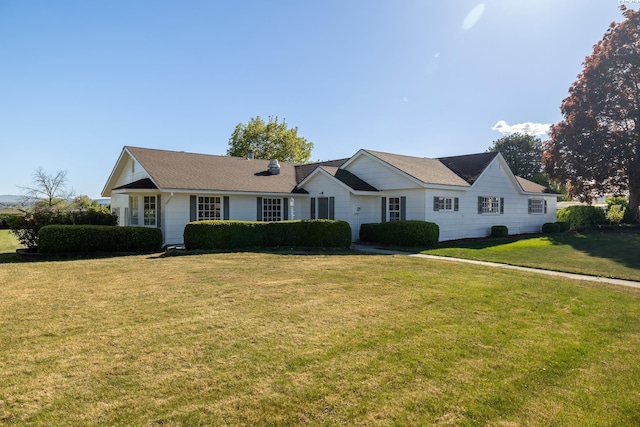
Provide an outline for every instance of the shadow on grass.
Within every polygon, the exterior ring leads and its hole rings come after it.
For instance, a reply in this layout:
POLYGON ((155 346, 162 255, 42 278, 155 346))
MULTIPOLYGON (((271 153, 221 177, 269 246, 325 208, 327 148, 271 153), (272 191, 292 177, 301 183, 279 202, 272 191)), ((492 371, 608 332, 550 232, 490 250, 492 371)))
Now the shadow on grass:
POLYGON ((586 230, 556 234, 535 234, 511 236, 503 238, 489 238, 469 239, 445 242, 440 243, 436 248, 461 248, 473 250, 479 250, 488 249, 520 241, 544 238, 549 239, 552 245, 569 246, 575 250, 596 258, 608 259, 632 269, 640 269, 640 228, 631 228, 611 228, 586 230))
POLYGON ((160 256, 160 253, 76 253, 54 254, 41 254, 37 253, 23 254, 19 254, 15 253, 0 253, 0 264, 21 263, 28 263, 57 262, 100 259, 114 258, 128 256, 141 255, 160 256))
POLYGON ((640 229, 621 229, 593 230, 556 235, 547 235, 553 244, 562 245, 568 245, 576 250, 587 254, 592 257, 608 259, 632 269, 640 269, 640 233, 640 229))
POLYGON ((0 253, 0 264, 43 262, 57 262, 114 258, 129 256, 135 256, 146 255, 148 259, 160 259, 179 256, 192 256, 218 254, 245 253, 255 253, 288 256, 294 255, 298 256, 355 255, 365 255, 368 253, 350 249, 287 248, 245 248, 241 249, 217 250, 173 250, 160 252, 144 253, 75 253, 48 255, 49 254, 39 254, 19 255, 15 253, 0 253))
POLYGON ((176 250, 171 250, 149 257, 156 259, 179 256, 193 256, 217 254, 248 253, 269 254, 276 255, 289 256, 293 255, 300 256, 315 256, 338 255, 342 256, 349 255, 362 255, 366 253, 351 249, 298 248, 289 247, 275 248, 267 248, 257 247, 255 248, 241 248, 224 250, 222 249, 217 250, 213 249, 209 250, 186 250, 182 249, 176 250))

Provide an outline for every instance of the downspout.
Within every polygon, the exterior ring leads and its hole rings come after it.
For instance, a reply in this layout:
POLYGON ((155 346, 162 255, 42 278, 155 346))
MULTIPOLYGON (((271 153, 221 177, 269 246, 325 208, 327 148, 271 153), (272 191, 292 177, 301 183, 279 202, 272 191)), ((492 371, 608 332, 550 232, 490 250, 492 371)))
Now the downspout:
POLYGON ((168 205, 169 201, 173 198, 174 194, 174 192, 172 192, 171 191, 170 196, 165 202, 165 206, 168 205))

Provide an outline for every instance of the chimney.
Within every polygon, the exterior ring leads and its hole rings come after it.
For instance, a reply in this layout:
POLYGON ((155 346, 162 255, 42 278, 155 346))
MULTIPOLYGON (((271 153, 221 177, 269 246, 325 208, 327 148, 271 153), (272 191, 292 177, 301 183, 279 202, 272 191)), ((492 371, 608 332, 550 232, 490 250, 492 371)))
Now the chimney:
POLYGON ((254 158, 254 151, 251 149, 249 149, 247 153, 247 159, 249 160, 253 160, 254 158))
POLYGON ((272 175, 276 175, 280 173, 280 166, 277 159, 273 159, 269 161, 268 170, 272 175))

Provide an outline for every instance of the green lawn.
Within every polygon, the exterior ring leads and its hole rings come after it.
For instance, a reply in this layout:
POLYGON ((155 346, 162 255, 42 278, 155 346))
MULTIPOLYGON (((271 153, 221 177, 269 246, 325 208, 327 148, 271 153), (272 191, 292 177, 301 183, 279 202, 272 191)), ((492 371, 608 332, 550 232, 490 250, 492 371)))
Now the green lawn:
POLYGON ((592 231, 581 233, 566 233, 526 238, 513 237, 501 239, 485 239, 476 241, 443 243, 440 247, 422 251, 425 254, 455 257, 496 262, 529 267, 640 281, 640 234, 629 233, 592 231))
POLYGON ((427 260, 404 256, 230 253, 166 257, 150 255, 67 261, 0 263, 0 425, 296 425, 615 426, 640 424, 640 290, 579 282, 533 274, 427 260))
POLYGON ((14 236, 10 234, 9 230, 0 230, 0 254, 9 253, 15 253, 15 250, 22 247, 22 246, 14 236))

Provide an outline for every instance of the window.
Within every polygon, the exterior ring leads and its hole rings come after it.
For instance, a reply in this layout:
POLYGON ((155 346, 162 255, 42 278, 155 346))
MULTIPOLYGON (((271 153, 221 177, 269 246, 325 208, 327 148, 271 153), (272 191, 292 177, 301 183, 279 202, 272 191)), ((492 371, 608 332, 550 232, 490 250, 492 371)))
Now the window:
POLYGON ((156 226, 156 196, 144 196, 144 226, 156 226))
POLYGON ((547 211, 547 207, 546 200, 542 199, 528 199, 528 213, 531 214, 545 214, 547 211))
POLYGON ((198 196, 198 207, 197 220, 221 220, 221 197, 203 196, 198 196))
POLYGON ((434 211, 459 211, 459 198, 445 197, 440 197, 436 196, 434 199, 434 211))
POLYGON ((263 216, 263 221, 271 222, 272 221, 280 221, 282 217, 281 212, 282 199, 278 198, 262 198, 263 206, 262 212, 263 216))
POLYGON ((496 197, 488 197, 478 196, 478 214, 500 214, 504 213, 504 199, 496 197))
POLYGON ((388 208, 389 217, 389 221, 397 221, 401 220, 401 204, 400 197, 389 197, 388 208))
POLYGON ((139 216, 138 197, 139 196, 129 196, 129 224, 132 225, 137 225, 139 224, 138 220, 139 216))

